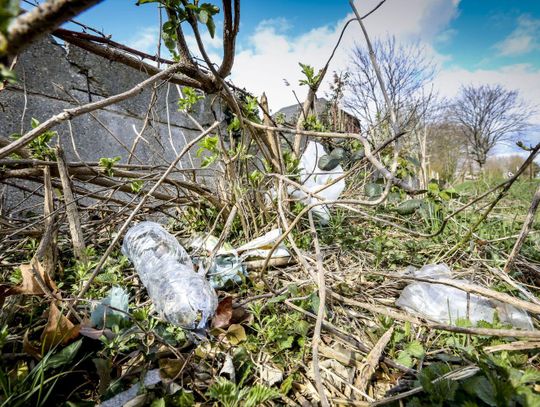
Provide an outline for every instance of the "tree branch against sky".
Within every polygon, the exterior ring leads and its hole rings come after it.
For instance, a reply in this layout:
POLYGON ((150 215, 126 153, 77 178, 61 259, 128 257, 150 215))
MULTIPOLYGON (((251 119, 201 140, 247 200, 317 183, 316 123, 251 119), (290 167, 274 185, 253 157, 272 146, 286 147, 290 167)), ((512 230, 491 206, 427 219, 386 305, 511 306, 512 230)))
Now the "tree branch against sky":
POLYGON ((456 100, 451 104, 449 112, 452 121, 457 124, 468 145, 469 151, 475 162, 482 168, 486 162, 489 153, 500 143, 518 140, 530 126, 529 121, 533 113, 532 109, 520 99, 517 90, 508 90, 499 85, 485 85, 479 86, 467 85, 462 87, 456 100))
MULTIPOLYGON (((402 128, 409 128, 424 98, 424 92, 433 79, 434 65, 426 56, 425 51, 419 44, 397 44, 395 37, 390 37, 383 40, 379 40, 374 43, 374 52, 381 65, 383 79, 386 85, 389 98, 396 112, 397 120, 402 128)), ((357 45, 351 53, 346 95, 344 105, 360 119, 364 131, 368 131, 387 121, 386 105, 367 51, 364 47, 357 45)))

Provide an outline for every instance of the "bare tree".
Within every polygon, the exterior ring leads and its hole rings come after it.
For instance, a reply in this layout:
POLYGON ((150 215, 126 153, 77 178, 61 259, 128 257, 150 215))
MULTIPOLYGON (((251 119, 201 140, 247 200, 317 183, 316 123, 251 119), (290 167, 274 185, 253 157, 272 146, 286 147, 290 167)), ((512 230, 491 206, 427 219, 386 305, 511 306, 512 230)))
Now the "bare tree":
POLYGON ((465 141, 458 127, 448 121, 441 116, 437 121, 426 126, 427 136, 427 153, 429 157, 429 177, 440 179, 450 182, 455 178, 460 158, 463 156, 465 141))
POLYGON ((489 152, 498 144, 514 140, 525 132, 529 126, 528 121, 532 114, 531 108, 520 99, 517 90, 508 90, 499 85, 484 85, 478 86, 468 85, 461 88, 460 93, 451 105, 449 117, 459 128, 466 140, 469 154, 482 170, 484 166, 489 152))
MULTIPOLYGON (((432 79, 434 74, 434 67, 432 61, 425 57, 424 49, 417 44, 396 44, 395 37, 390 37, 383 41, 374 41, 373 48, 376 58, 380 63, 382 76, 387 88, 387 92, 392 106, 396 113, 396 119, 401 129, 410 128, 418 117, 423 115, 417 110, 425 107, 426 94, 425 89, 432 79)), ((372 140, 387 136, 384 134, 372 134, 376 129, 381 130, 389 127, 384 124, 389 122, 389 115, 388 106, 382 93, 367 49, 357 44, 352 53, 347 84, 347 90, 344 102, 345 106, 360 119, 364 131, 370 134, 372 140)))

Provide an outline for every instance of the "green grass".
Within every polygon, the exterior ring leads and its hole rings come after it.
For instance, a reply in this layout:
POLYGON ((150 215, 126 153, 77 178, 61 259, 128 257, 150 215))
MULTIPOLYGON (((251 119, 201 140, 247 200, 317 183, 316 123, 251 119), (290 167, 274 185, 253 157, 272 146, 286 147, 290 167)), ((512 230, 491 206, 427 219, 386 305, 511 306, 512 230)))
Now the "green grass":
MULTIPOLYGON (((291 268, 267 276, 275 285, 289 285, 289 290, 278 296, 253 301, 247 306, 250 316, 232 342, 230 334, 217 332, 210 342, 197 342, 190 333, 162 321, 153 313, 129 263, 119 252, 114 252, 80 304, 81 310, 89 309, 89 301, 102 299, 113 285, 120 285, 129 292, 131 320, 123 327, 113 327, 110 337, 79 339, 70 345, 46 352, 41 362, 25 353, 24 336, 33 344, 38 343, 48 303, 39 297, 24 298, 10 322, 0 333, 0 405, 55 405, 51 395, 75 405, 85 405, 109 398, 138 382, 147 370, 165 366, 176 374, 177 391, 170 395, 164 387, 143 390, 148 405, 187 406, 199 403, 236 406, 257 405, 270 398, 281 405, 304 386, 310 366, 314 321, 286 305, 289 300, 307 312, 316 313, 318 306, 317 288, 306 275, 291 268), (283 380, 271 386, 264 385, 258 377, 261 364, 271 366, 283 373, 283 380), (227 357, 232 357, 237 383, 225 378, 215 380, 227 357)), ((391 326, 395 331, 385 350, 385 356, 418 370, 416 375, 405 376, 412 386, 421 385, 426 390, 404 400, 406 406, 431 405, 440 406, 533 405, 539 400, 533 384, 540 379, 534 369, 538 364, 538 351, 506 351, 488 355, 484 347, 515 341, 511 338, 496 338, 431 331, 367 312, 363 317, 351 316, 342 304, 328 301, 324 319, 373 346, 391 326), (432 383, 440 375, 468 365, 478 366, 479 372, 471 378, 457 381, 444 380, 432 383)), ((481 213, 483 204, 479 203, 449 222, 444 232, 434 238, 419 238, 387 226, 380 226, 364 216, 340 209, 334 209, 330 223, 317 229, 323 248, 328 255, 326 266, 327 286, 351 298, 391 304, 402 287, 368 271, 400 270, 409 265, 419 266, 432 262, 458 243, 481 213)), ((515 184, 466 245, 455 255, 443 259, 456 270, 472 268, 483 274, 485 266, 502 267, 521 227, 538 181, 522 181, 515 184)), ((485 191, 501 180, 466 181, 455 187, 460 196, 446 199, 440 189, 420 198, 429 204, 426 211, 401 216, 396 210, 399 201, 366 211, 408 228, 427 233, 439 228, 442 217, 485 191)), ((74 262, 69 242, 61 239, 59 245, 63 274, 56 279, 65 296, 77 296, 107 245, 89 247, 87 265, 74 262)), ((269 293, 254 273, 242 286, 230 293, 240 298, 269 293)), ((532 234, 525 243, 521 253, 529 262, 540 262, 538 233, 540 225, 537 219, 532 234)), ((379 399, 401 374, 385 366, 373 384, 379 399)), ((20 250, 5 260, 15 264, 27 263, 39 242, 27 240, 20 250)), ((310 232, 295 232, 294 236, 302 250, 311 251, 313 243, 310 232)), ((1 276, 4 282, 18 283, 22 276, 15 269, 4 272, 1 276)), ((197 211, 191 211, 185 220, 192 223, 187 230, 200 229, 205 222, 196 223, 197 211)), ((506 292, 514 292, 507 284, 498 282, 492 288, 506 292)), ((234 245, 243 238, 234 229, 230 237, 234 245)), ((523 283, 534 283, 527 277, 513 273, 523 283)), ((324 339, 331 347, 335 338, 325 333, 324 339)), ((204 212, 203 216, 216 221, 217 214, 204 212)), ((183 232, 182 220, 174 226, 183 232)))

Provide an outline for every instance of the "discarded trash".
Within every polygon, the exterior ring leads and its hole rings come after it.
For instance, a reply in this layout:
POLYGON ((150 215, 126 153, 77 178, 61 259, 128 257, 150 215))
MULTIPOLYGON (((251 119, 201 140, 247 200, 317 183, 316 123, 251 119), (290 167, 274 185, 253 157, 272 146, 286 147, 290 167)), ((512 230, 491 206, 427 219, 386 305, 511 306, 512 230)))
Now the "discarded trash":
MULTIPOLYGON (((237 252, 229 243, 224 243, 215 255, 208 269, 207 277, 212 287, 217 288, 222 288, 230 283, 234 283, 238 284, 242 282, 242 276, 247 275, 246 268, 242 264, 237 252)), ((219 239, 212 235, 207 236, 200 236, 194 239, 190 245, 191 248, 203 250, 205 256, 213 252, 218 243, 219 239)), ((198 263, 202 272, 205 268, 203 256, 196 258, 196 263, 198 263)))
MULTIPOLYGON (((281 236, 282 232, 281 228, 277 228, 270 231, 264 235, 245 244, 238 248, 237 251, 242 254, 242 259, 253 257, 260 258, 266 258, 270 252, 271 249, 281 236)), ((272 254, 272 258, 288 257, 290 254, 285 245, 281 243, 272 254)))
POLYGON ((90 320, 91 322, 91 326, 100 329, 107 328, 111 328, 115 325, 119 325, 124 321, 128 319, 127 315, 128 307, 128 296, 125 290, 120 287, 113 287, 109 292, 108 296, 101 301, 92 312, 90 320))
MULTIPOLYGON (((141 387, 141 383, 139 382, 132 386, 128 389, 118 394, 98 405, 98 407, 122 407, 127 406, 136 399, 141 387)), ((156 385, 162 381, 159 369, 155 369, 147 372, 144 376, 142 383, 143 387, 148 388, 152 388, 156 385)), ((143 396, 140 400, 142 404, 131 404, 134 405, 140 405, 145 404, 146 396, 144 393, 143 396)))
MULTIPOLYGON (((318 165, 319 159, 326 155, 324 148, 321 144, 311 141, 309 141, 303 154, 301 157, 299 166, 301 183, 306 190, 319 196, 325 200, 336 200, 344 190, 346 182, 342 179, 330 186, 323 188, 345 173, 341 165, 335 165, 333 158, 338 158, 330 155, 320 163, 323 168, 333 168, 328 170, 321 169, 318 165)), ((321 224, 327 224, 330 217, 329 208, 325 205, 320 205, 311 209, 312 213, 318 217, 321 224)), ((320 202, 320 199, 310 196, 306 192, 297 189, 292 192, 292 196, 303 201, 307 205, 320 202)))
MULTIPOLYGON (((476 325, 480 321, 493 323, 496 312, 500 321, 505 324, 509 324, 517 328, 528 330, 533 330, 533 324, 527 313, 508 304, 487 298, 445 285, 425 282, 415 282, 406 286, 396 303, 400 307, 406 310, 418 313, 433 321, 448 324, 454 324, 459 319, 467 319, 476 325)), ((434 279, 453 279, 452 272, 446 264, 425 265, 419 270, 411 267, 407 270, 415 277, 434 279)), ((458 282, 464 280, 453 280, 458 282)))
MULTIPOLYGON (((281 229, 277 228, 272 230, 264 235, 249 242, 236 249, 232 247, 229 243, 224 243, 215 255, 211 265, 208 270, 207 277, 214 288, 222 288, 231 283, 241 283, 243 276, 247 275, 246 265, 242 262, 248 258, 266 258, 270 252, 272 247, 282 234, 281 229)), ((211 235, 207 236, 199 236, 191 242, 190 247, 196 249, 205 251, 208 254, 213 252, 219 240, 217 237, 211 235)), ((290 257, 290 253, 282 242, 272 254, 272 258, 290 257)), ((196 261, 203 267, 204 258, 200 257, 196 261)))
POLYGON ((170 323, 189 329, 204 328, 214 314, 217 307, 217 295, 203 275, 195 273, 192 261, 185 250, 172 235, 167 232, 161 225, 153 222, 141 222, 127 232, 123 242, 122 253, 131 260, 155 307, 170 323))

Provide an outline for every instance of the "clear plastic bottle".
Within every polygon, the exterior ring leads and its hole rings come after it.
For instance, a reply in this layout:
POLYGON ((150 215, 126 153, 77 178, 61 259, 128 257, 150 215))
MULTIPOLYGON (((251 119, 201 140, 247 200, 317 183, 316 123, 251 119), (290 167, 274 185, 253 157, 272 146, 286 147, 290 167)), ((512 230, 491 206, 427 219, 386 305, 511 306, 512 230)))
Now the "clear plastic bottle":
POLYGON ((204 276, 195 272, 189 255, 179 242, 160 225, 153 222, 141 222, 128 230, 123 240, 122 252, 132 262, 156 309, 167 320, 171 323, 189 329, 204 328, 209 320, 214 314, 217 307, 217 295, 204 276))

